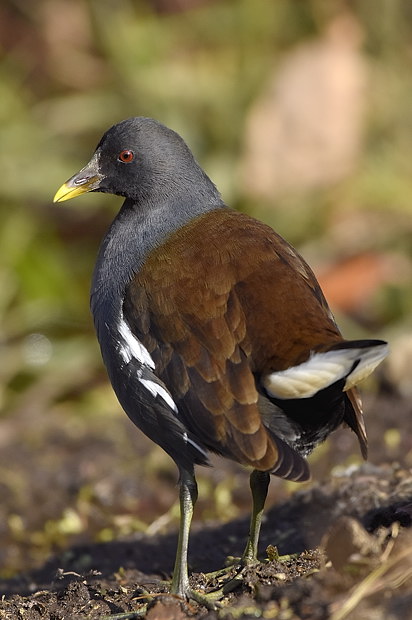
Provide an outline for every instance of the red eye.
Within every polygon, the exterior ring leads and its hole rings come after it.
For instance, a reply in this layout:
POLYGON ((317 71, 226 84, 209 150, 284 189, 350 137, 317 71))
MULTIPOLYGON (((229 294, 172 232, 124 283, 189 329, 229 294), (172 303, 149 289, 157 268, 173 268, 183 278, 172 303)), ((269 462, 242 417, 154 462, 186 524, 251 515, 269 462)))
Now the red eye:
POLYGON ((118 158, 121 162, 125 163, 129 163, 133 161, 134 159, 134 155, 133 151, 127 149, 120 151, 118 158))

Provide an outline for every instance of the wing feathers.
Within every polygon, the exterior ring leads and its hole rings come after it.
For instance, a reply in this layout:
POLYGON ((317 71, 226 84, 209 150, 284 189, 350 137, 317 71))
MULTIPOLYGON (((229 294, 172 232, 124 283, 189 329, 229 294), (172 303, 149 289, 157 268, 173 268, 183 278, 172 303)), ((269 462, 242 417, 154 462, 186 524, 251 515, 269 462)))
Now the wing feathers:
POLYGON ((279 477, 296 482, 303 482, 310 479, 310 471, 307 461, 280 439, 276 438, 275 440, 279 457, 278 461, 271 471, 271 472, 279 477))
POLYGON ((366 439, 360 406, 351 390, 353 384, 382 359, 385 350, 372 343, 366 347, 344 344, 313 273, 297 253, 267 226, 235 211, 222 209, 202 215, 171 235, 160 248, 153 250, 126 290, 124 312, 131 329, 154 362, 156 375, 167 388, 177 406, 179 418, 195 440, 199 437, 201 445, 238 461, 292 480, 306 480, 309 476, 308 464, 296 451, 278 437, 259 408, 259 380, 280 409, 280 399, 306 399, 340 379, 347 377, 348 422, 366 447, 366 439), (307 359, 309 351, 315 352, 307 359))

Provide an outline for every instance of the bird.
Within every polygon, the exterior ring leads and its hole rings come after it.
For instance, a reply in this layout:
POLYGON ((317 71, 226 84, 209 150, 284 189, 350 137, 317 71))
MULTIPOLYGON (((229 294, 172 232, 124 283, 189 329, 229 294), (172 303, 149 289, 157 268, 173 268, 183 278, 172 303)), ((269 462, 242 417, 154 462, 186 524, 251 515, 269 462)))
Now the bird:
POLYGON ((199 600, 199 594, 190 588, 187 558, 191 520, 198 493, 194 466, 209 464, 210 454, 217 454, 249 468, 252 503, 250 531, 240 564, 247 565, 257 561, 259 533, 271 475, 298 482, 309 480, 310 472, 306 457, 337 428, 345 424, 356 433, 363 457, 367 457, 367 440, 361 400, 356 387, 387 356, 388 344, 382 340, 344 340, 313 272, 297 251, 268 225, 226 205, 219 192, 180 135, 153 118, 135 117, 118 122, 105 132, 87 165, 62 185, 53 199, 58 203, 91 191, 118 195, 125 199, 101 244, 92 278, 90 304, 104 364, 118 401, 133 423, 175 461, 179 472, 180 522, 176 555, 170 591, 184 599, 199 600))

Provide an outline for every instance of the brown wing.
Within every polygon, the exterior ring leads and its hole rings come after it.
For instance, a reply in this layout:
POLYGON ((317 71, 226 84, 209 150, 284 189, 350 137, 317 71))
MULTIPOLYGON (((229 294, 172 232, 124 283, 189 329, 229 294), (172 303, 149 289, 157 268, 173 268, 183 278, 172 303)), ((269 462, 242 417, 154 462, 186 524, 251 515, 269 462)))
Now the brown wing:
POLYGON ((171 236, 167 242, 150 254, 144 266, 130 284, 124 304, 124 315, 133 331, 151 354, 156 365, 156 373, 168 387, 189 429, 200 437, 207 447, 245 464, 292 478, 308 476, 302 470, 302 458, 279 440, 268 433, 261 419, 254 373, 284 369, 307 358, 310 350, 317 349, 342 339, 335 325, 312 272, 291 248, 267 226, 234 211, 220 210, 202 216, 171 236))

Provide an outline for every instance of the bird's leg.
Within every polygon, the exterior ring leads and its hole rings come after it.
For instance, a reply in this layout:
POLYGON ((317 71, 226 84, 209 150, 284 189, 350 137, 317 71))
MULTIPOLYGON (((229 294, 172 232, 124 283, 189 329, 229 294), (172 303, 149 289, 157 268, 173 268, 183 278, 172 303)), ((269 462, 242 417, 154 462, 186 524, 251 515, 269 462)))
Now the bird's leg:
MULTIPOLYGON (((207 594, 202 594, 191 589, 189 584, 188 565, 187 559, 190 528, 195 504, 198 496, 198 492, 197 485, 193 469, 189 471, 180 467, 180 476, 179 480, 180 490, 180 522, 177 549, 172 581, 170 588, 170 593, 184 599, 193 600, 210 609, 215 609, 217 598, 221 597, 224 593, 219 591, 215 597, 215 593, 207 594)), ((116 620, 125 620, 132 619, 137 612, 115 615, 116 620)), ((142 613, 144 613, 148 610, 146 605, 142 613)))
POLYGON ((190 591, 188 575, 188 567, 187 560, 189 536, 190 528, 195 504, 197 500, 198 492, 194 471, 188 471, 180 468, 180 477, 179 481, 180 487, 180 522, 178 543, 171 587, 171 593, 184 597, 188 597, 190 591))
MULTIPOLYGON (((171 588, 171 593, 181 597, 194 600, 201 604, 213 609, 217 601, 242 583, 242 577, 243 569, 233 578, 226 582, 220 589, 204 594, 195 591, 190 588, 188 574, 187 558, 190 526, 197 497, 197 487, 194 472, 180 469, 180 509, 181 513, 178 544, 171 588)), ((250 477, 253 505, 249 535, 246 547, 241 559, 243 566, 249 565, 257 561, 257 550, 263 511, 271 476, 266 472, 254 470, 250 477)))
POLYGON ((179 481, 180 487, 180 521, 178 543, 170 593, 186 599, 192 600, 211 609, 215 609, 217 600, 223 595, 223 591, 212 592, 207 594, 200 593, 192 589, 189 584, 187 554, 188 556, 188 548, 190 528, 195 504, 197 500, 198 492, 194 471, 189 471, 181 468, 179 481))
POLYGON ((231 565, 219 571, 216 571, 213 575, 218 578, 228 572, 236 565, 242 565, 242 568, 230 579, 226 582, 216 594, 220 593, 221 597, 233 590, 242 584, 245 567, 258 561, 257 556, 258 544, 263 512, 266 498, 270 481, 270 474, 259 470, 253 470, 250 476, 250 486, 252 494, 252 510, 248 540, 244 551, 242 557, 234 560, 231 565))
POLYGON ((226 573, 230 572, 234 566, 238 565, 245 566, 252 564, 257 561, 257 552, 263 512, 266 498, 270 481, 270 477, 269 473, 257 470, 253 470, 250 476, 250 486, 252 493, 252 510, 249 533, 247 543, 244 551, 241 557, 231 557, 227 559, 231 561, 226 567, 208 574, 208 575, 216 577, 222 576, 226 573))
POLYGON ((258 544, 263 512, 268 490, 270 479, 270 473, 258 470, 254 470, 250 476, 250 486, 252 494, 252 499, 253 503, 249 534, 247 542, 241 561, 243 565, 248 565, 257 561, 257 556, 258 544))

